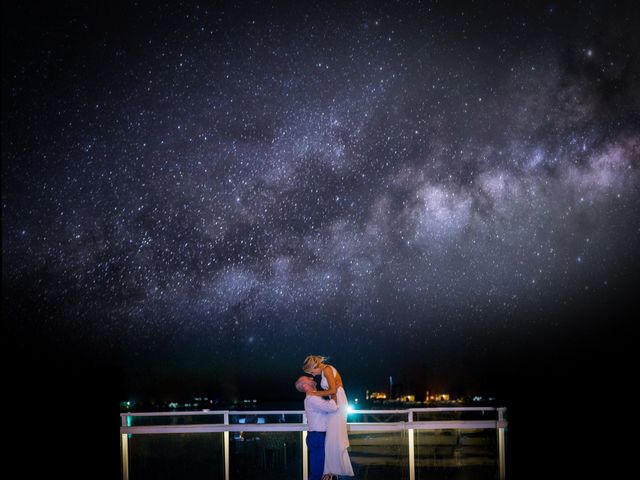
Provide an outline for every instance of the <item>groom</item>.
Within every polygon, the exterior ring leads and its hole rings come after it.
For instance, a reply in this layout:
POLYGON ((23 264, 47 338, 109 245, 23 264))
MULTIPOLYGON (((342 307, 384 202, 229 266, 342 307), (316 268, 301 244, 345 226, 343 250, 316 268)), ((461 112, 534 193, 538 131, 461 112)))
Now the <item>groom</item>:
MULTIPOLYGON (((309 450, 310 464, 309 480, 321 480, 324 468, 326 424, 328 414, 338 411, 338 406, 334 400, 325 400, 321 397, 307 394, 304 401, 304 407, 308 425, 308 432, 306 440, 307 446, 309 450)), ((307 376, 300 376, 295 384, 297 390, 304 393, 316 391, 316 382, 311 378, 307 376)))

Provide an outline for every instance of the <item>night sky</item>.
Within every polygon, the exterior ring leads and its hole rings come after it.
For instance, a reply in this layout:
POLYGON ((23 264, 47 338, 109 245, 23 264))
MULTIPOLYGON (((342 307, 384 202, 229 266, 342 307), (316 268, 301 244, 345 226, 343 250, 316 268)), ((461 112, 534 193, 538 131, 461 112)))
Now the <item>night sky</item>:
POLYGON ((567 425, 577 428, 580 415, 612 398, 627 398, 631 387, 631 330, 640 242, 640 67, 636 10, 631 2, 316 2, 202 2, 59 2, 3 2, 2 17, 2 283, 5 339, 15 396, 77 398, 84 388, 117 419, 118 401, 208 394, 222 399, 297 400, 292 384, 307 353, 328 355, 341 372, 351 397, 387 386, 388 378, 421 396, 425 389, 496 396, 510 408, 513 438, 545 417, 531 406, 580 403, 567 425))

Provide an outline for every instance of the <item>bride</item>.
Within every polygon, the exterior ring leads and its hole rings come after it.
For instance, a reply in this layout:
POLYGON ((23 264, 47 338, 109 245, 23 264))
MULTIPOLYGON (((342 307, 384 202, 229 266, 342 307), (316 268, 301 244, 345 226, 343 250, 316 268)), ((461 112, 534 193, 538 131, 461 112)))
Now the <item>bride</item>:
POLYGON ((341 377, 336 368, 325 363, 327 357, 311 355, 304 360, 303 371, 308 374, 322 376, 320 385, 324 389, 316 392, 308 392, 308 395, 330 396, 338 403, 339 410, 334 414, 328 416, 325 446, 325 459, 323 480, 332 478, 337 475, 354 476, 348 452, 349 442, 347 431, 347 414, 348 402, 341 377))

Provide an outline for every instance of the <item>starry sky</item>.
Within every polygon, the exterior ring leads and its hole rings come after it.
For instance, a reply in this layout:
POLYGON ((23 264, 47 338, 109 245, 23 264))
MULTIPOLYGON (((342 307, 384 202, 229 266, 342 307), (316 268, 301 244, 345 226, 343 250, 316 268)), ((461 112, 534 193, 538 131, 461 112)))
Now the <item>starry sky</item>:
MULTIPOLYGON (((351 398, 394 384, 419 398, 426 390, 497 397, 509 415, 508 471, 516 478, 549 478, 548 462, 574 455, 566 479, 582 465, 590 478, 596 465, 582 459, 620 458, 621 443, 569 442, 569 438, 622 438, 626 423, 607 423, 621 414, 598 409, 633 397, 640 228, 640 64, 638 9, 632 1, 518 2, 443 1, 213 2, 69 2, 2 2, 2 298, 6 396, 14 407, 47 415, 10 415, 17 445, 33 445, 32 431, 38 431, 40 463, 69 472, 66 445, 116 479, 119 474, 119 402, 176 399, 205 395, 221 400, 300 401, 292 386, 306 354, 325 354, 339 368, 351 398), (75 424, 92 425, 79 442, 76 430, 59 428, 72 412, 75 424)), ((614 478, 608 461, 603 478, 614 478)))
MULTIPOLYGON (((123 398, 157 390, 168 395, 207 391, 228 399, 251 395, 266 399, 295 396, 289 387, 307 353, 330 355, 355 393, 386 387, 390 375, 409 390, 438 389, 509 397, 515 370, 535 372, 554 363, 573 366, 587 358, 610 357, 632 318, 623 312, 630 304, 640 242, 640 111, 637 13, 630 2, 342 2, 186 2, 40 3, 2 4, 2 270, 4 325, 19 356, 47 364, 59 356, 115 367, 123 398)), ((599 372, 596 388, 608 388, 607 376, 599 372)))

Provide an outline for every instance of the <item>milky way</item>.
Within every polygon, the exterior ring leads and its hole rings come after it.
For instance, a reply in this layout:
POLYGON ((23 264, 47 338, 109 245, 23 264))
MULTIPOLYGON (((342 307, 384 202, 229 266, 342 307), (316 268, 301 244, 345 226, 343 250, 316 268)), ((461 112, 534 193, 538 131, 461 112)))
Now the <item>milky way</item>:
POLYGON ((382 351, 389 339, 404 337, 407 348, 429 352, 455 348, 460 338, 470 343, 479 329, 506 343, 516 331, 534 335, 560 327, 544 315, 592 296, 612 296, 637 259, 639 239, 640 148, 637 39, 631 10, 596 2, 584 9, 538 4, 516 10, 409 3, 378 8, 367 2, 354 7, 252 6, 129 6, 123 20, 116 11, 80 6, 57 12, 50 26, 9 30, 3 43, 3 279, 6 303, 25 294, 30 319, 51 336, 114 348, 125 343, 129 352, 200 345, 213 363, 223 355, 238 362, 275 361, 283 348, 296 360, 309 349, 298 339, 313 332, 319 352, 364 360, 382 351))

